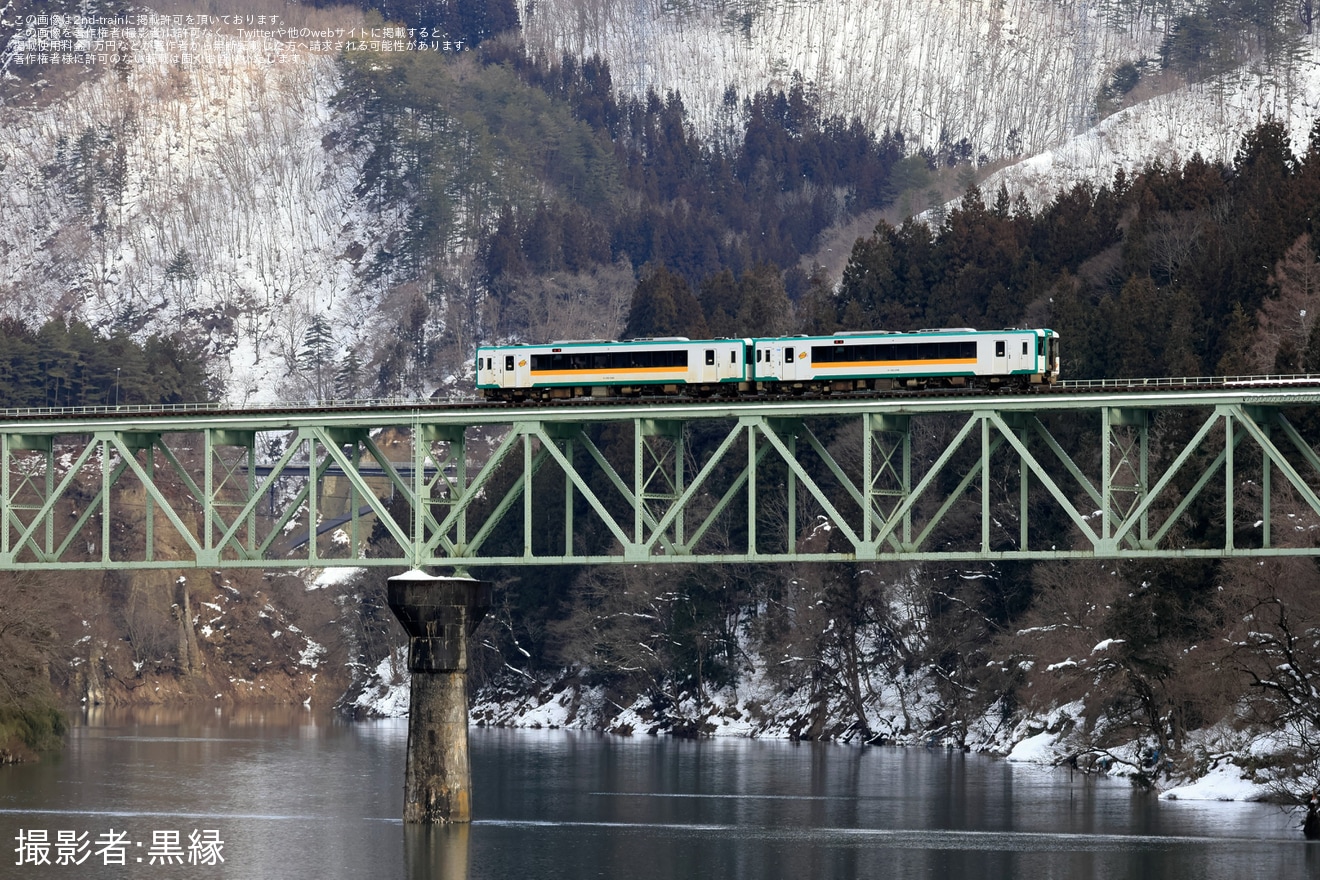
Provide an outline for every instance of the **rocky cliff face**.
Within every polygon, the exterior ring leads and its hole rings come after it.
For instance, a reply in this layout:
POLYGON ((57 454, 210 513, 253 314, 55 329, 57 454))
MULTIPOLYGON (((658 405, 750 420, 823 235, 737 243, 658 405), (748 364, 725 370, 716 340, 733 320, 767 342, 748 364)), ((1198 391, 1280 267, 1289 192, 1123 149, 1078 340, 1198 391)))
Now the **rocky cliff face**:
POLYGON ((58 652, 69 654, 52 674, 54 684, 67 701, 88 706, 114 706, 187 702, 333 705, 347 686, 346 658, 350 643, 344 632, 342 594, 313 589, 297 575, 216 572, 168 577, 155 572, 89 578, 80 586, 84 609, 97 609, 91 619, 52 621, 61 638, 58 652))

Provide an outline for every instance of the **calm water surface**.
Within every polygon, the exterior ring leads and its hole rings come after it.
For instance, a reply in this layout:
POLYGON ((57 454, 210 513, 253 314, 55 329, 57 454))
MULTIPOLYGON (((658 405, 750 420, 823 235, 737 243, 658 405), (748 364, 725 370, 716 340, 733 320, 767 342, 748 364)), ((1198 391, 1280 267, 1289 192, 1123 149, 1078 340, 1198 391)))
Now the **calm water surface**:
POLYGON ((737 740, 676 741, 643 737, 624 739, 577 733, 473 730, 474 822, 469 828, 407 829, 400 823, 406 727, 402 721, 351 723, 305 712, 276 710, 218 714, 154 712, 99 717, 71 732, 65 752, 38 764, 0 769, 0 834, 5 841, 0 877, 421 878, 748 878, 1216 878, 1320 876, 1320 845, 1303 842, 1293 819, 1270 806, 1228 803, 1158 802, 1123 783, 939 750, 817 746, 737 740), (45 830, 54 863, 59 830, 88 836, 81 866, 19 864, 20 834, 45 830), (191 832, 216 832, 224 864, 150 864, 149 852, 174 830, 186 857, 191 832), (127 832, 126 866, 106 866, 98 845, 111 832, 127 832))

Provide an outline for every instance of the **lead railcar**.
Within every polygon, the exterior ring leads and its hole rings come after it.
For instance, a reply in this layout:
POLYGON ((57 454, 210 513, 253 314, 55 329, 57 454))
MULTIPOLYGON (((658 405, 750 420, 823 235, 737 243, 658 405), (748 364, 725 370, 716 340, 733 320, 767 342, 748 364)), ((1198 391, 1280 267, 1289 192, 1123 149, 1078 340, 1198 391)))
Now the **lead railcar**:
POLYGON ((1059 372, 1058 335, 1049 329, 1008 329, 988 332, 967 328, 950 328, 899 333, 878 331, 840 333, 830 336, 754 339, 753 376, 759 388, 770 391, 797 390, 834 391, 916 389, 934 386, 957 387, 973 386, 1026 388, 1055 382, 1059 372))

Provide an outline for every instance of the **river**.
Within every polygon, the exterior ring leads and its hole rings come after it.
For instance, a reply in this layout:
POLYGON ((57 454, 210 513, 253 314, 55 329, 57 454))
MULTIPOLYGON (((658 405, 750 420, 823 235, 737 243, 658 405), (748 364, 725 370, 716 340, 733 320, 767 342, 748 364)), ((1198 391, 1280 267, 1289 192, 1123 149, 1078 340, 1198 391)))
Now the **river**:
POLYGON ((288 709, 188 712, 155 709, 97 716, 70 731, 64 751, 35 764, 0 768, 0 834, 7 842, 0 877, 435 878, 474 880, 490 878, 872 878, 1165 878, 1320 877, 1320 844, 1304 843, 1293 818, 1268 805, 1159 801, 1126 783, 944 750, 858 747, 724 739, 692 741, 554 731, 472 730, 474 821, 468 828, 406 828, 400 823, 406 728, 404 721, 348 722, 323 714, 288 709))

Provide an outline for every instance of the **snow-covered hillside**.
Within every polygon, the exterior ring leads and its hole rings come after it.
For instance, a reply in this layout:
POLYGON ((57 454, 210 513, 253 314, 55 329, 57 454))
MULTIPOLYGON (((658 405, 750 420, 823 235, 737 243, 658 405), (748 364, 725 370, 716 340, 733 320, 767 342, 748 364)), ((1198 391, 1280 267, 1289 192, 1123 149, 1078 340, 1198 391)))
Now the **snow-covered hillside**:
POLYGON ((1270 118, 1288 122, 1297 152, 1304 150, 1311 123, 1320 111, 1320 35, 1303 36, 1300 51, 1277 65, 1256 62, 1192 86, 1171 87, 1097 123, 1097 96, 1121 64, 1132 61, 1152 73, 1171 9, 1126 7, 1120 16, 1116 4, 1010 0, 1000 3, 930 2, 862 2, 717 0, 677 3, 660 0, 615 4, 582 0, 528 0, 522 9, 529 52, 599 54, 610 62, 615 86, 626 94, 678 90, 694 120, 709 134, 721 133, 731 115, 722 98, 730 85, 743 97, 767 86, 788 89, 796 72, 828 112, 859 117, 875 129, 900 129, 912 144, 934 148, 968 138, 975 156, 993 161, 1025 157, 982 188, 995 188, 1001 180, 1037 204, 1078 178, 1107 182, 1119 167, 1131 172, 1157 159, 1173 162, 1198 152, 1209 160, 1230 160, 1244 133, 1270 118))
POLYGON ((1231 161, 1245 134, 1267 120, 1283 121, 1291 132, 1293 151, 1300 156, 1307 151, 1310 129, 1320 117, 1320 46, 1313 40, 1286 76, 1276 76, 1248 67, 1148 99, 1123 110, 1078 135, 1007 168, 988 179, 981 189, 993 192, 1002 181, 1013 195, 1021 193, 1036 207, 1047 202, 1059 189, 1079 180, 1101 185, 1112 181, 1117 169, 1129 173, 1157 160, 1173 165, 1197 154, 1208 160, 1231 161))
POLYGON ((723 95, 730 85, 743 97, 768 85, 787 89, 795 72, 817 93, 828 112, 859 117, 874 129, 899 129, 926 147, 968 138, 976 152, 991 157, 1032 154, 1059 142, 1089 125, 1099 88, 1121 62, 1152 55, 1162 35, 1155 20, 1141 16, 1122 29, 1106 26, 1099 4, 1017 0, 994 3, 807 0, 710 0, 678 3, 660 0, 621 4, 589 0, 526 0, 521 10, 529 48, 555 57, 565 52, 581 56, 598 53, 610 62, 616 87, 630 94, 676 89, 702 127, 713 132, 722 126, 723 95))
POLYGON ((102 329, 120 328, 142 335, 186 328, 209 333, 234 404, 276 400, 313 316, 324 315, 336 331, 338 348, 349 348, 372 331, 370 302, 380 297, 356 270, 356 259, 391 228, 393 217, 366 214, 352 194, 359 173, 352 158, 324 148, 337 79, 333 53, 290 52, 275 44, 241 40, 185 69, 147 50, 154 37, 146 30, 126 80, 114 75, 85 80, 70 96, 42 109, 0 108, 0 186, 6 206, 0 228, 0 314, 39 323, 52 314, 75 317, 102 329))

